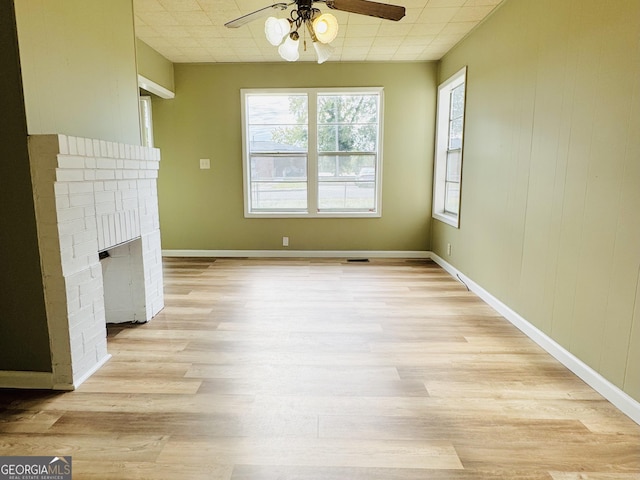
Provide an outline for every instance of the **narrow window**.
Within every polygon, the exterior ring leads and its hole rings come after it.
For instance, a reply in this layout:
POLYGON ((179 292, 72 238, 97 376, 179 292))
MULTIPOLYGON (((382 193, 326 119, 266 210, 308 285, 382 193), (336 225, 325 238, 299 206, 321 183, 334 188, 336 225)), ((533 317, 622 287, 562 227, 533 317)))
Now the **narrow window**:
POLYGON ((441 85, 438 90, 434 183, 433 217, 455 227, 459 227, 463 146, 466 76, 466 66, 441 85))

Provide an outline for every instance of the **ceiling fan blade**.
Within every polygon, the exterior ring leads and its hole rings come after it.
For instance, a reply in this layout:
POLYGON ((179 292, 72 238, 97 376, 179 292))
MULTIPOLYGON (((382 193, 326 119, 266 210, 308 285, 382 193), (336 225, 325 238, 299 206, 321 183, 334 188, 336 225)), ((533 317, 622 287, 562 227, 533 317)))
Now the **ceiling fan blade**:
POLYGON ((274 11, 281 11, 287 9, 290 4, 284 3, 277 3, 272 5, 255 11, 235 19, 224 24, 229 28, 237 28, 259 18, 265 17, 269 15, 274 11))
POLYGON ((382 18, 390 20, 397 21, 405 16, 405 7, 375 2, 367 0, 326 0, 326 4, 329 8, 346 12, 382 18))

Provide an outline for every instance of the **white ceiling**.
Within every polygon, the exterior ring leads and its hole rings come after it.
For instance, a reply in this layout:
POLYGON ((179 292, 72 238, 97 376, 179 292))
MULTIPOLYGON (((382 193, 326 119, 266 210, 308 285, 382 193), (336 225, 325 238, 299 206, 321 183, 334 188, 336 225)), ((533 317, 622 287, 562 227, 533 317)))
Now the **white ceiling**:
MULTIPOLYGON (((264 34, 264 20, 259 19, 237 29, 223 27, 226 22, 281 0, 134 0, 136 36, 174 63, 284 62, 277 53, 277 48, 268 43, 264 34)), ((392 3, 406 7, 406 16, 397 22, 331 10, 338 20, 340 27, 338 36, 331 44, 336 48, 329 61, 430 61, 439 59, 499 5, 503 0, 384 0, 384 3, 392 3)), ((308 38, 308 52, 301 51, 300 61, 315 61, 315 53, 308 38)), ((329 10, 322 2, 313 5, 325 12, 329 10)), ((276 17, 288 17, 288 11, 276 12, 276 17)))

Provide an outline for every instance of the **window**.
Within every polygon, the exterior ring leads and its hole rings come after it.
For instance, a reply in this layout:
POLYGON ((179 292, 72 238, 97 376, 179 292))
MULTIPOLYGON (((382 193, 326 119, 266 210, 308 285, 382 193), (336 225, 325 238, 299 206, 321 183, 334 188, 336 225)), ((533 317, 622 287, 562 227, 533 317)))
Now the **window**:
POLYGON ((140 108, 140 116, 141 136, 142 146, 154 147, 153 138, 152 108, 151 96, 139 96, 140 108))
POLYGON ((245 217, 378 217, 381 213, 381 170, 382 88, 377 88, 347 89, 242 90, 243 157, 245 217))
POLYGON ((434 184, 433 217, 455 227, 459 227, 460 200, 463 148, 464 115, 465 107, 466 66, 440 85, 438 92, 438 104, 437 109, 434 184))

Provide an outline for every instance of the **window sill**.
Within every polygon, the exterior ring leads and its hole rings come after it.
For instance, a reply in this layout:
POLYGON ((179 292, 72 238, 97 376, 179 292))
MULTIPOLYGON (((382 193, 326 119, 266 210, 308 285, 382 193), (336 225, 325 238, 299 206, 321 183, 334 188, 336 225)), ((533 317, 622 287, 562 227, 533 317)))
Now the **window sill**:
POLYGON ((459 216, 443 213, 445 212, 434 212, 432 215, 433 218, 449 225, 456 228, 459 228, 459 216))
POLYGON ((319 212, 314 214, 310 213, 294 212, 290 213, 278 212, 254 213, 245 212, 244 218, 322 218, 379 218, 382 216, 380 212, 319 212))

